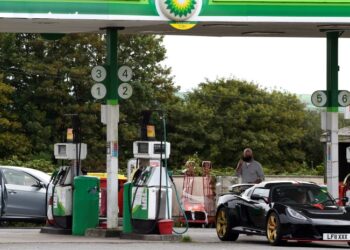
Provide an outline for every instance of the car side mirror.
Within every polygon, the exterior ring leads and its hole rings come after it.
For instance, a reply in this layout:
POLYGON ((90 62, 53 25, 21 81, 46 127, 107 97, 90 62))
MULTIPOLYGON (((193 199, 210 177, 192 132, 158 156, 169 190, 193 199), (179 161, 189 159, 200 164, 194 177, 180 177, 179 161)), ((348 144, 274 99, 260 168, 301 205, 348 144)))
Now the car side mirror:
POLYGON ((348 202, 349 202, 349 198, 347 197, 343 197, 341 200, 344 204, 348 202))
POLYGON ((252 199, 250 200, 254 200, 256 201, 263 200, 265 203, 269 203, 268 202, 267 198, 262 196, 258 194, 252 194, 250 198, 252 199))
POLYGON ((47 187, 46 186, 43 182, 39 181, 37 183, 32 185, 32 187, 37 187, 38 189, 43 188, 47 187))

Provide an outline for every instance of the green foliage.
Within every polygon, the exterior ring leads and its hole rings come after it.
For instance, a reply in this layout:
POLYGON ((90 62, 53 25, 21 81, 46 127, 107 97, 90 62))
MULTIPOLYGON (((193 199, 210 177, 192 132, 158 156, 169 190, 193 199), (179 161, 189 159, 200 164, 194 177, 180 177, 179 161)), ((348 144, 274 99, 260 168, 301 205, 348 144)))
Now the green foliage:
MULTIPOLYGON (((166 111, 168 139, 172 144, 169 167, 177 173, 182 171, 187 160, 191 159, 195 161, 199 172, 201 159, 213 161, 213 175, 226 173, 231 175, 245 147, 251 147, 254 151, 255 158, 263 164, 267 172, 278 174, 293 172, 323 171, 318 167, 322 162, 322 147, 320 143, 319 114, 305 111, 304 106, 293 94, 277 91, 269 91, 249 82, 233 79, 219 79, 215 81, 203 83, 183 99, 176 97, 177 88, 173 84, 170 69, 160 65, 167 55, 160 36, 132 35, 121 35, 119 40, 118 55, 120 65, 129 65, 133 71, 132 83, 134 90, 132 98, 120 101, 119 151, 121 169, 125 169, 127 160, 132 157, 132 142, 139 139, 140 112, 148 108, 166 111)), ((0 34, 0 123, 0 159, 11 165, 31 166, 49 172, 53 169, 52 157, 54 143, 65 141, 66 129, 72 126, 72 117, 66 114, 79 114, 81 122, 81 140, 88 144, 88 158, 82 162, 88 171, 105 171, 105 128, 100 121, 100 110, 101 102, 91 98, 90 89, 93 83, 90 74, 91 68, 96 65, 103 65, 106 59, 105 36, 100 34, 70 34, 57 41, 48 41, 36 34, 0 34)), ((154 112, 151 122, 156 125, 157 139, 161 140, 163 131, 159 114, 154 112)))
POLYGON ((181 242, 185 243, 189 243, 193 242, 192 238, 188 235, 183 235, 185 236, 182 236, 181 242))
POLYGON ((30 168, 40 170, 47 173, 51 173, 55 170, 56 166, 51 161, 43 159, 25 160, 21 160, 16 156, 14 156, 9 159, 5 160, 0 160, 0 165, 17 166, 30 168))
POLYGON ((24 156, 31 150, 28 138, 26 136, 23 132, 22 125, 17 114, 13 110, 13 101, 11 96, 14 92, 14 88, 2 82, 0 81, 0 150, 0 158, 2 158, 16 154, 24 156))
POLYGON ((177 125, 169 133, 169 138, 175 148, 176 160, 175 165, 182 165, 194 153, 198 153, 199 158, 213 161, 214 170, 236 165, 245 147, 251 147, 257 160, 273 169, 275 173, 292 172, 295 167, 302 166, 304 162, 313 160, 315 165, 320 164, 318 151, 309 158, 305 154, 311 152, 316 148, 322 148, 319 142, 316 143, 316 138, 320 136, 320 131, 316 130, 319 126, 315 126, 316 121, 307 124, 309 117, 302 104, 295 95, 289 93, 276 91, 268 91, 252 83, 233 79, 220 79, 216 81, 204 83, 186 96, 184 103, 180 108, 175 109, 172 117, 175 121, 170 122, 177 125))
MULTIPOLYGON (((30 159, 40 155, 46 159, 53 155, 53 143, 65 141, 66 129, 72 126, 72 118, 68 114, 79 114, 81 122, 81 133, 82 141, 88 144, 88 157, 82 164, 90 171, 105 171, 105 150, 105 127, 100 121, 100 101, 96 101, 91 97, 90 90, 93 82, 89 73, 94 65, 104 65, 106 57, 105 36, 98 34, 70 34, 57 41, 49 41, 36 34, 0 34, 0 70, 3 74, 4 82, 16 92, 3 91, 13 96, 12 114, 18 115, 19 125, 23 124, 24 139, 18 137, 22 134, 17 133, 15 139, 7 138, 8 128, 0 134, 0 158, 8 158, 15 152, 17 156, 22 154, 21 148, 16 146, 20 141, 26 154, 25 158, 30 159), (7 145, 10 149, 5 151, 1 145, 7 145), (17 142, 13 146, 10 142, 17 142), (24 147, 27 141, 28 147, 24 147)), ((170 70, 158 64, 165 59, 165 49, 161 43, 163 38, 159 36, 131 35, 124 35, 119 38, 118 57, 119 65, 129 65, 133 70, 133 78, 131 83, 134 89, 133 98, 121 101, 121 107, 119 135, 121 168, 126 167, 126 160, 132 157, 132 141, 139 139, 139 112, 144 109, 165 108, 177 99, 174 95, 176 90, 169 75, 170 70)), ((0 102, 2 96, 0 87, 0 102)))

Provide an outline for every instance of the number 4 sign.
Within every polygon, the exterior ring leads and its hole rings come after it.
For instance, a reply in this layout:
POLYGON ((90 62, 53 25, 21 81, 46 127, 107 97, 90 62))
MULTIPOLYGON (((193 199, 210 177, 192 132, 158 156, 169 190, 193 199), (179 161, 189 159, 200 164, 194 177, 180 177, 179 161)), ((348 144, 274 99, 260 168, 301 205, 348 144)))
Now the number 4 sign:
POLYGON ((129 82, 131 80, 132 76, 132 69, 130 67, 126 66, 121 66, 118 71, 118 78, 123 82, 129 82))

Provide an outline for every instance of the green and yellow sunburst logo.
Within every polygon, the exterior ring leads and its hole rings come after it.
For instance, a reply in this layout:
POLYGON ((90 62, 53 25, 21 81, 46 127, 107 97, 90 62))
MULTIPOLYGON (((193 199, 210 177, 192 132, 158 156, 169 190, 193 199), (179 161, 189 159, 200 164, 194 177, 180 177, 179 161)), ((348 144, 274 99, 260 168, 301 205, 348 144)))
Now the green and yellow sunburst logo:
POLYGON ((165 16, 172 20, 177 21, 183 21, 187 20, 194 15, 194 14, 200 6, 200 4, 201 0, 159 0, 159 5, 160 9, 165 16))
POLYGON ((165 3, 167 5, 167 9, 173 14, 176 16, 183 17, 190 15, 195 8, 196 2, 195 0, 166 0, 165 3))

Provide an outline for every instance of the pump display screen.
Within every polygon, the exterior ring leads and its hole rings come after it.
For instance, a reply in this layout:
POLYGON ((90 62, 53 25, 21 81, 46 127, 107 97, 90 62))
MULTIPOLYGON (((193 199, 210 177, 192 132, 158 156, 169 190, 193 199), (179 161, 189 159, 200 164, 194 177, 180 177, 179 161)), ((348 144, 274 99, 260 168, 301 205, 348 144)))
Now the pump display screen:
POLYGON ((138 143, 138 153, 144 154, 148 154, 149 153, 148 150, 148 143, 138 143))
POLYGON ((154 144, 154 153, 157 154, 165 153, 165 144, 154 144))
POLYGON ((59 145, 58 148, 58 154, 62 156, 65 156, 67 152, 66 151, 66 145, 59 145))

